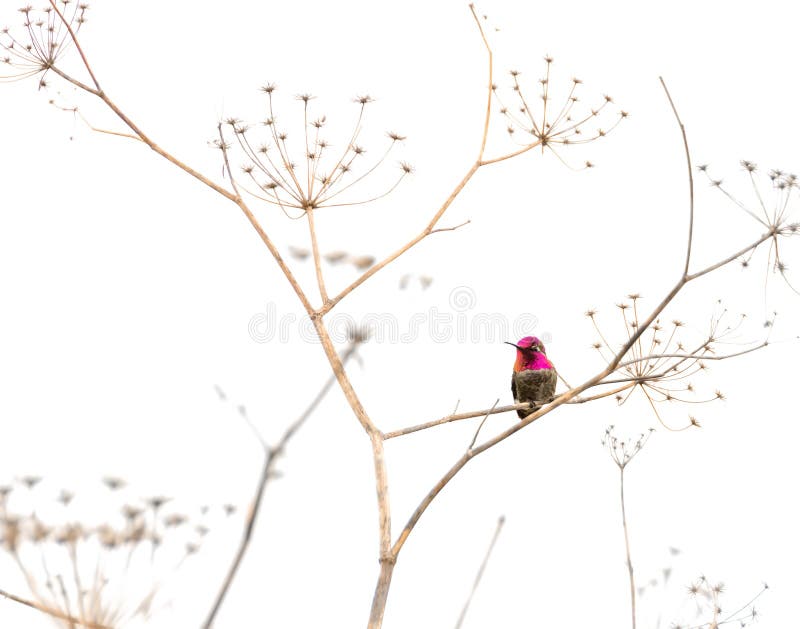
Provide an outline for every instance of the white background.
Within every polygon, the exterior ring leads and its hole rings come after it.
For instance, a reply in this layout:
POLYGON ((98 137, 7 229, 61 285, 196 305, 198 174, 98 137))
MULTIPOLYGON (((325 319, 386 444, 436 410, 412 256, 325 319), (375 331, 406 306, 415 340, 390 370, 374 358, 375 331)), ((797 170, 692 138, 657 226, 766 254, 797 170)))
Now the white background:
MULTIPOLYGON (((299 305, 265 249, 236 208, 134 141, 90 133, 80 121, 47 105, 48 97, 75 104, 98 126, 121 129, 107 111, 52 77, 50 92, 37 92, 35 80, 3 85, 0 97, 0 325, 0 473, 7 482, 25 474, 43 474, 42 499, 64 487, 89 493, 103 474, 123 475, 141 494, 163 493, 186 505, 232 501, 246 509, 260 467, 260 449, 234 407, 243 403, 268 439, 278 436, 329 376, 323 353, 294 327, 288 342, 255 343, 247 330, 250 320, 273 304, 278 316, 300 315, 299 305), (212 385, 226 390, 234 403, 219 402, 212 385)), ((790 171, 797 168, 796 7, 786 2, 655 3, 609 1, 547 4, 498 1, 482 6, 496 54, 496 83, 509 85, 508 69, 519 69, 534 95, 546 53, 554 56, 553 85, 582 77, 587 101, 608 92, 632 116, 605 140, 561 155, 574 165, 591 158, 597 168, 573 173, 551 155, 534 153, 479 171, 442 221, 444 226, 473 221, 460 230, 431 237, 347 298, 337 310, 360 320, 369 313, 390 313, 404 332, 413 314, 451 313, 451 291, 466 286, 477 301, 463 316, 494 312, 509 321, 533 314, 556 367, 574 384, 601 369, 585 309, 596 307, 610 337, 624 334, 615 305, 631 292, 643 293, 645 309, 655 305, 679 276, 686 242, 687 188, 682 144, 657 76, 664 75, 686 126, 695 163, 705 163, 753 205, 739 159, 790 171), (397 289, 405 273, 431 275, 431 288, 397 289)), ((770 348, 714 367, 697 389, 725 392, 726 402, 664 409, 664 419, 677 427, 692 413, 704 428, 669 434, 638 399, 619 410, 613 401, 561 409, 475 460, 446 488, 418 525, 397 563, 385 627, 452 627, 500 514, 507 520, 465 627, 619 627, 628 622, 627 579, 618 505, 617 470, 599 442, 608 423, 622 436, 659 428, 627 473, 631 541, 640 584, 674 567, 665 597, 647 593, 640 602, 642 626, 670 626, 686 608, 685 586, 701 572, 727 585, 722 608, 732 611, 769 583, 770 590, 757 604, 764 626, 785 626, 794 618, 798 576, 796 353, 798 297, 770 272, 763 252, 744 273, 737 264, 698 282, 665 315, 689 322, 687 339, 704 335, 718 298, 749 319, 738 340, 762 339, 764 319, 779 310, 770 348)), ((220 154, 207 148, 220 117, 264 118, 262 84, 273 81, 288 126, 300 110, 294 94, 312 92, 334 143, 345 144, 356 109, 351 97, 367 93, 378 99, 368 111, 363 143, 377 154, 383 130, 409 135, 397 154, 417 169, 395 194, 377 205, 319 212, 320 247, 383 257, 420 230, 476 157, 485 99, 486 57, 468 8, 461 2, 152 2, 93 4, 81 40, 104 89, 152 138, 203 172, 221 182, 220 154)), ((219 618, 219 627, 356 627, 365 625, 377 569, 377 526, 369 442, 336 390, 289 447, 281 479, 268 488, 254 542, 219 618)), ((349 372, 370 415, 386 431, 463 410, 508 403, 512 349, 486 337, 435 339, 425 327, 412 342, 372 342, 349 372)), ((395 531, 470 441, 476 424, 472 420, 387 443, 395 531)), ((180 577, 171 609, 155 619, 163 626, 196 626, 205 615, 239 535, 235 523, 217 527, 215 540, 180 577)), ((760 227, 697 177, 696 268, 757 238, 760 227)), ((289 245, 307 246, 305 226, 266 206, 256 213, 285 253, 289 245)), ((3 625, 45 626, 49 622, 13 603, 0 601, 3 625)), ((327 269, 333 292, 356 277, 351 267, 327 269)), ((6 561, 0 586, 24 595, 24 584, 6 561)), ((316 295, 310 265, 292 261, 310 295, 316 295)), ((486 422, 486 436, 513 424, 515 417, 503 414, 486 422)), ((3 0, 0 24, 20 23, 13 4, 3 0)), ((495 116, 492 147, 503 146, 505 123, 495 116)), ((791 274, 794 241, 783 247, 791 274)), ((65 65, 79 71, 74 54, 65 65)))

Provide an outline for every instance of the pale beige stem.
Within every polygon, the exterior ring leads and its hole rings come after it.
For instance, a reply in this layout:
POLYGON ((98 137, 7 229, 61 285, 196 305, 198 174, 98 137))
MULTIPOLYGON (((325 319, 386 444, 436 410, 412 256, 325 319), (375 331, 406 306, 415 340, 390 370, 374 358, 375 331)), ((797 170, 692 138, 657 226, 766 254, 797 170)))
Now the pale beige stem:
POLYGON ((482 135, 478 155, 474 163, 453 190, 445 201, 439 208, 424 229, 416 236, 392 254, 372 267, 339 293, 328 301, 320 310, 321 315, 327 313, 356 288, 428 236, 435 232, 435 228, 438 222, 472 177, 483 164, 483 157, 487 141, 491 113, 493 70, 493 54, 473 5, 469 5, 488 55, 488 75, 487 98, 482 135))
POLYGON ((636 629, 636 595, 634 573, 631 557, 625 506, 624 487, 624 465, 619 465, 620 471, 620 497, 622 520, 626 553, 626 564, 628 569, 631 607, 631 615, 632 629, 636 629))
POLYGON ((326 291, 322 268, 314 218, 314 213, 315 209, 311 207, 306 207, 306 215, 308 223, 313 259, 318 286, 323 306, 329 299, 326 291))
MULTIPOLYGON (((275 446, 269 446, 257 430, 254 425, 250 424, 264 451, 264 458, 257 486, 246 517, 244 530, 235 555, 213 604, 202 626, 205 629, 211 628, 237 573, 251 541, 267 484, 274 475, 274 466, 279 457, 284 454, 289 442, 320 404, 335 382, 335 378, 332 373, 330 377, 305 410, 285 431, 275 446)), ((363 339, 357 338, 351 342, 350 346, 343 352, 341 359, 344 365, 355 353, 363 339)))
POLYGON ((395 559, 391 549, 391 510, 389 496, 389 486, 384 451, 383 435, 375 426, 364 409, 345 371, 341 360, 330 338, 321 316, 313 315, 312 320, 327 358, 347 401, 369 438, 372 450, 378 507, 380 575, 375 589, 369 624, 370 629, 378 629, 381 625, 388 595, 395 559))
POLYGON ((489 409, 453 414, 431 421, 390 432, 384 433, 384 439, 390 439, 409 434, 451 422, 480 417, 492 414, 499 414, 513 411, 530 409, 531 404, 526 402, 503 406, 494 406, 489 409))

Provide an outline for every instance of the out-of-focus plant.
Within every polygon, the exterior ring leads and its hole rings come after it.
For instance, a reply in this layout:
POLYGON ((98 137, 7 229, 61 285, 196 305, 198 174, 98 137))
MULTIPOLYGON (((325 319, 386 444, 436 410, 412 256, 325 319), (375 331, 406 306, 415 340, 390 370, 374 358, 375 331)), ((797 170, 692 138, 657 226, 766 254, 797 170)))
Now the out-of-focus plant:
POLYGON ((172 500, 161 495, 140 499, 121 478, 109 476, 104 478, 99 492, 84 500, 80 493, 62 490, 55 496, 48 494, 39 477, 25 476, 16 483, 0 486, 0 550, 23 577, 38 608, 59 613, 58 621, 65 627, 84 626, 122 627, 133 621, 148 621, 170 602, 169 587, 195 558, 211 528, 237 511, 231 504, 213 508, 202 506, 187 512, 171 508, 172 500))

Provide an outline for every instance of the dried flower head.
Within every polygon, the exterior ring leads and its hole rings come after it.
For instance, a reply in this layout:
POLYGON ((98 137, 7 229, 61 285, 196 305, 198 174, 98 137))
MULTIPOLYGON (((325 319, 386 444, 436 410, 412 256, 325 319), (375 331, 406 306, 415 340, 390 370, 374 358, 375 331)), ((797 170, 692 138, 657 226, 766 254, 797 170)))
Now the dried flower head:
POLYGON ((641 433, 634 439, 623 440, 618 438, 615 433, 615 425, 610 425, 606 430, 601 444, 608 449, 609 453, 614 461, 620 469, 624 469, 644 447, 654 431, 651 427, 646 433, 641 433))
MULTIPOLYGON (((774 169, 762 174, 755 163, 743 159, 740 163, 747 176, 752 195, 750 202, 742 201, 734 195, 721 179, 714 179, 710 176, 707 165, 698 168, 706 177, 711 185, 716 188, 738 208, 751 218, 756 221, 767 231, 769 245, 767 269, 780 274, 785 283, 796 293, 800 293, 790 281, 787 275, 789 266, 784 258, 788 250, 780 246, 783 240, 797 235, 798 207, 797 194, 798 184, 797 175, 774 169)), ((739 259, 742 268, 748 268, 755 251, 755 247, 739 259)))
MULTIPOLYGON (((608 95, 602 96, 598 105, 585 108, 578 94, 583 82, 577 78, 570 78, 564 97, 557 99, 554 94, 551 72, 554 58, 545 56, 545 75, 532 84, 539 92, 530 93, 522 78, 522 73, 517 70, 511 71, 511 94, 517 105, 511 107, 500 99, 499 90, 495 89, 494 94, 499 102, 499 110, 507 122, 507 130, 510 137, 519 137, 514 134, 520 132, 518 145, 525 148, 541 146, 542 152, 549 148, 565 165, 569 166, 555 148, 559 145, 563 146, 590 143, 606 135, 628 116, 628 112, 614 109, 614 100, 608 95)), ((587 160, 583 166, 590 169, 594 165, 587 160)))
MULTIPOLYGON (((664 422, 657 404, 678 402, 695 404, 717 400, 722 401, 725 397, 722 392, 716 391, 704 398, 698 398, 689 378, 707 369, 703 358, 721 359, 727 356, 718 354, 718 347, 724 343, 729 343, 745 319, 743 315, 730 324, 727 310, 722 307, 712 315, 706 336, 695 339, 691 345, 685 346, 681 335, 687 333, 683 322, 675 318, 669 325, 658 319, 652 321, 640 316, 641 296, 635 293, 628 295, 628 300, 616 304, 626 333, 621 343, 612 343, 600 327, 600 322, 594 310, 586 312, 600 340, 593 345, 605 362, 610 362, 623 346, 630 346, 627 352, 618 363, 612 376, 603 382, 612 388, 606 395, 615 395, 619 404, 624 404, 636 390, 641 393, 660 423, 670 430, 677 430, 664 422)), ((691 416, 689 422, 679 430, 700 424, 691 416)), ((742 351, 746 352, 762 347, 767 343, 763 342, 742 351)))
MULTIPOLYGON (((245 163, 242 168, 243 181, 235 181, 236 186, 256 198, 279 208, 290 218, 300 218, 308 212, 325 207, 361 205, 381 198, 392 192, 413 169, 409 164, 402 161, 399 174, 382 184, 380 188, 353 196, 354 192, 373 178, 397 144, 404 140, 405 136, 393 131, 386 133, 387 143, 371 161, 367 149, 359 143, 366 109, 374 101, 369 95, 359 95, 353 100, 358 107, 355 123, 339 151, 335 150, 336 143, 323 136, 327 125, 327 116, 312 114, 314 97, 306 92, 295 97, 302 105, 304 123, 302 132, 296 134, 296 140, 292 141, 286 129, 280 128, 276 114, 276 85, 271 83, 261 88, 268 101, 268 115, 261 126, 267 133, 255 140, 256 130, 236 119, 227 119, 220 127, 220 137, 212 142, 213 146, 222 149, 227 166, 230 154, 235 149, 243 156, 245 163), (230 141, 223 136, 232 134, 234 140, 230 141), (295 161, 294 156, 301 155, 303 159, 295 161)), ((234 177, 228 166, 229 176, 234 177)))
POLYGON ((21 32, 15 33, 9 28, 0 29, 0 80, 12 81, 20 80, 41 74, 39 81, 39 88, 48 86, 44 75, 55 66, 59 60, 72 44, 72 38, 65 24, 69 24, 71 31, 77 34, 86 19, 87 4, 61 0, 56 11, 50 5, 38 11, 29 6, 18 9, 23 18, 21 32))

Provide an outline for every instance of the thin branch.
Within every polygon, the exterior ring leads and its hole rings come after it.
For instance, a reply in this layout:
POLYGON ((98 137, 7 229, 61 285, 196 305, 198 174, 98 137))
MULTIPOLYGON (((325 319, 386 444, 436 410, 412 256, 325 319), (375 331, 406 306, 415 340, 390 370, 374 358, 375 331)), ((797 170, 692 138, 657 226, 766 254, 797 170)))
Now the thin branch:
POLYGON ((305 211, 307 218, 315 271, 320 294, 323 304, 328 301, 328 297, 325 285, 320 256, 313 213, 315 211, 313 207, 306 207, 305 211))
MULTIPOLYGON (((568 403, 580 404, 592 401, 620 393, 635 386, 639 380, 635 378, 631 378, 631 381, 622 386, 602 393, 587 397, 577 397, 569 401, 568 403)), ((607 384, 604 382, 600 384, 607 384)))
MULTIPOLYGON (((308 313, 311 314, 314 310, 304 293, 275 246, 272 242, 240 195, 233 193, 212 181, 163 149, 146 135, 104 92, 89 65, 86 59, 75 34, 59 11, 59 16, 69 29, 70 35, 80 54, 86 67, 93 79, 96 89, 86 85, 63 72, 54 66, 50 68, 61 77, 102 100, 134 133, 143 142, 151 149, 182 170, 229 200, 237 204, 244 213, 265 244, 276 261, 308 313)), ((55 0, 49 0, 51 5, 55 7, 55 0)), ((221 146, 224 152, 225 145, 223 140, 221 146)), ((231 172, 228 164, 226 169, 231 172)))
POLYGON ((629 577, 631 609, 632 629, 636 629, 636 595, 634 573, 631 558, 630 547, 625 507, 624 484, 624 472, 625 464, 618 464, 620 471, 620 497, 622 520, 626 553, 626 559, 629 577))
POLYGON ((324 315, 335 307, 341 300, 374 275, 404 254, 432 233, 434 228, 440 219, 479 168, 480 164, 476 162, 470 168, 437 211, 426 227, 417 235, 393 253, 369 269, 320 308, 319 312, 324 315))
POLYGON ((688 171, 689 195, 689 219, 688 238, 686 256, 684 268, 684 276, 688 275, 692 247, 693 235, 694 211, 694 185, 691 159, 687 137, 685 129, 669 91, 663 78, 659 77, 661 83, 680 129, 683 141, 688 171))
MULTIPOLYGON (((336 380, 336 375, 332 374, 305 410, 284 432, 275 446, 268 446, 247 416, 245 418, 261 444, 264 451, 264 460, 255 494, 248 512, 245 524, 245 528, 238 549, 212 607, 202 626, 205 629, 210 629, 214 621, 227 593, 231 586, 250 543, 260 509, 265 489, 270 479, 274 478, 274 465, 279 456, 283 454, 288 443, 316 409, 332 387, 336 380)), ((354 354, 363 340, 359 337, 352 341, 350 345, 343 353, 341 359, 344 365, 354 354)))
POLYGON ((488 418, 499 402, 499 397, 493 405, 487 412, 478 426, 469 445, 467 449, 468 451, 472 449, 476 442, 479 435, 480 431, 488 418))
POLYGON ((225 191, 229 198, 241 209, 268 249, 309 315, 313 313, 314 309, 291 271, 283 259, 278 250, 250 209, 239 192, 231 170, 221 123, 217 127, 220 140, 220 146, 223 156, 224 165, 229 174, 232 186, 235 194, 231 195, 225 191))
POLYGON ((505 521, 505 517, 500 515, 492 539, 477 573, 469 595, 464 605, 457 621, 454 629, 461 629, 469 607, 482 578, 484 572, 495 545, 500 534, 505 521))
POLYGON ((528 410, 532 407, 529 402, 515 404, 497 407, 481 410, 449 415, 436 420, 386 433, 382 436, 386 440, 409 434, 447 423, 493 414, 497 414, 520 410, 528 410))
POLYGON ((458 229, 471 223, 471 220, 466 220, 460 224, 450 227, 437 228, 432 230, 430 234, 449 231, 454 231, 458 229))
POLYGON ((113 629, 105 625, 99 624, 89 621, 84 621, 58 610, 15 595, 4 590, 0 589, 0 596, 34 609, 59 619, 64 620, 72 624, 86 627, 90 629, 113 629))
POLYGON ((687 283, 711 272, 725 265, 755 249, 764 242, 775 236, 777 232, 777 228, 772 227, 768 232, 764 234, 751 244, 744 247, 735 253, 697 272, 685 276, 687 283))
POLYGON ((752 598, 748 602, 741 606, 736 610, 728 615, 722 620, 720 624, 728 622, 732 620, 736 620, 735 617, 751 605, 766 592, 768 588, 765 583, 761 590, 752 598))
POLYGON ((482 166, 490 165, 504 161, 523 154, 542 145, 541 139, 527 145, 520 149, 504 155, 494 158, 482 160, 480 164, 482 166))
MULTIPOLYGON (((675 353, 655 354, 641 357, 622 362, 617 365, 618 368, 623 368, 627 366, 656 359, 665 358, 696 359, 701 360, 723 360, 752 352, 767 346, 770 342, 765 340, 757 345, 741 351, 723 355, 701 354, 685 354, 675 353)), ((644 375, 640 380, 652 380, 653 378, 644 375)), ((662 373, 666 374, 671 368, 666 371, 662 373)))
POLYGON ((49 3, 59 17, 69 33, 72 40, 81 58, 83 63, 95 86, 98 91, 101 91, 100 86, 79 42, 76 35, 71 26, 70 22, 64 16, 56 4, 55 0, 49 0, 49 3))
POLYGON ((319 311, 322 316, 335 307, 341 300, 374 275, 406 252, 432 233, 438 222, 472 177, 483 164, 483 156, 486 145, 490 120, 492 96, 493 54, 473 5, 469 6, 478 28, 488 55, 488 95, 480 146, 476 160, 436 212, 425 228, 417 235, 396 251, 372 267, 322 306, 319 311))
POLYGON ((569 389, 573 388, 559 372, 557 370, 557 378, 569 389))

